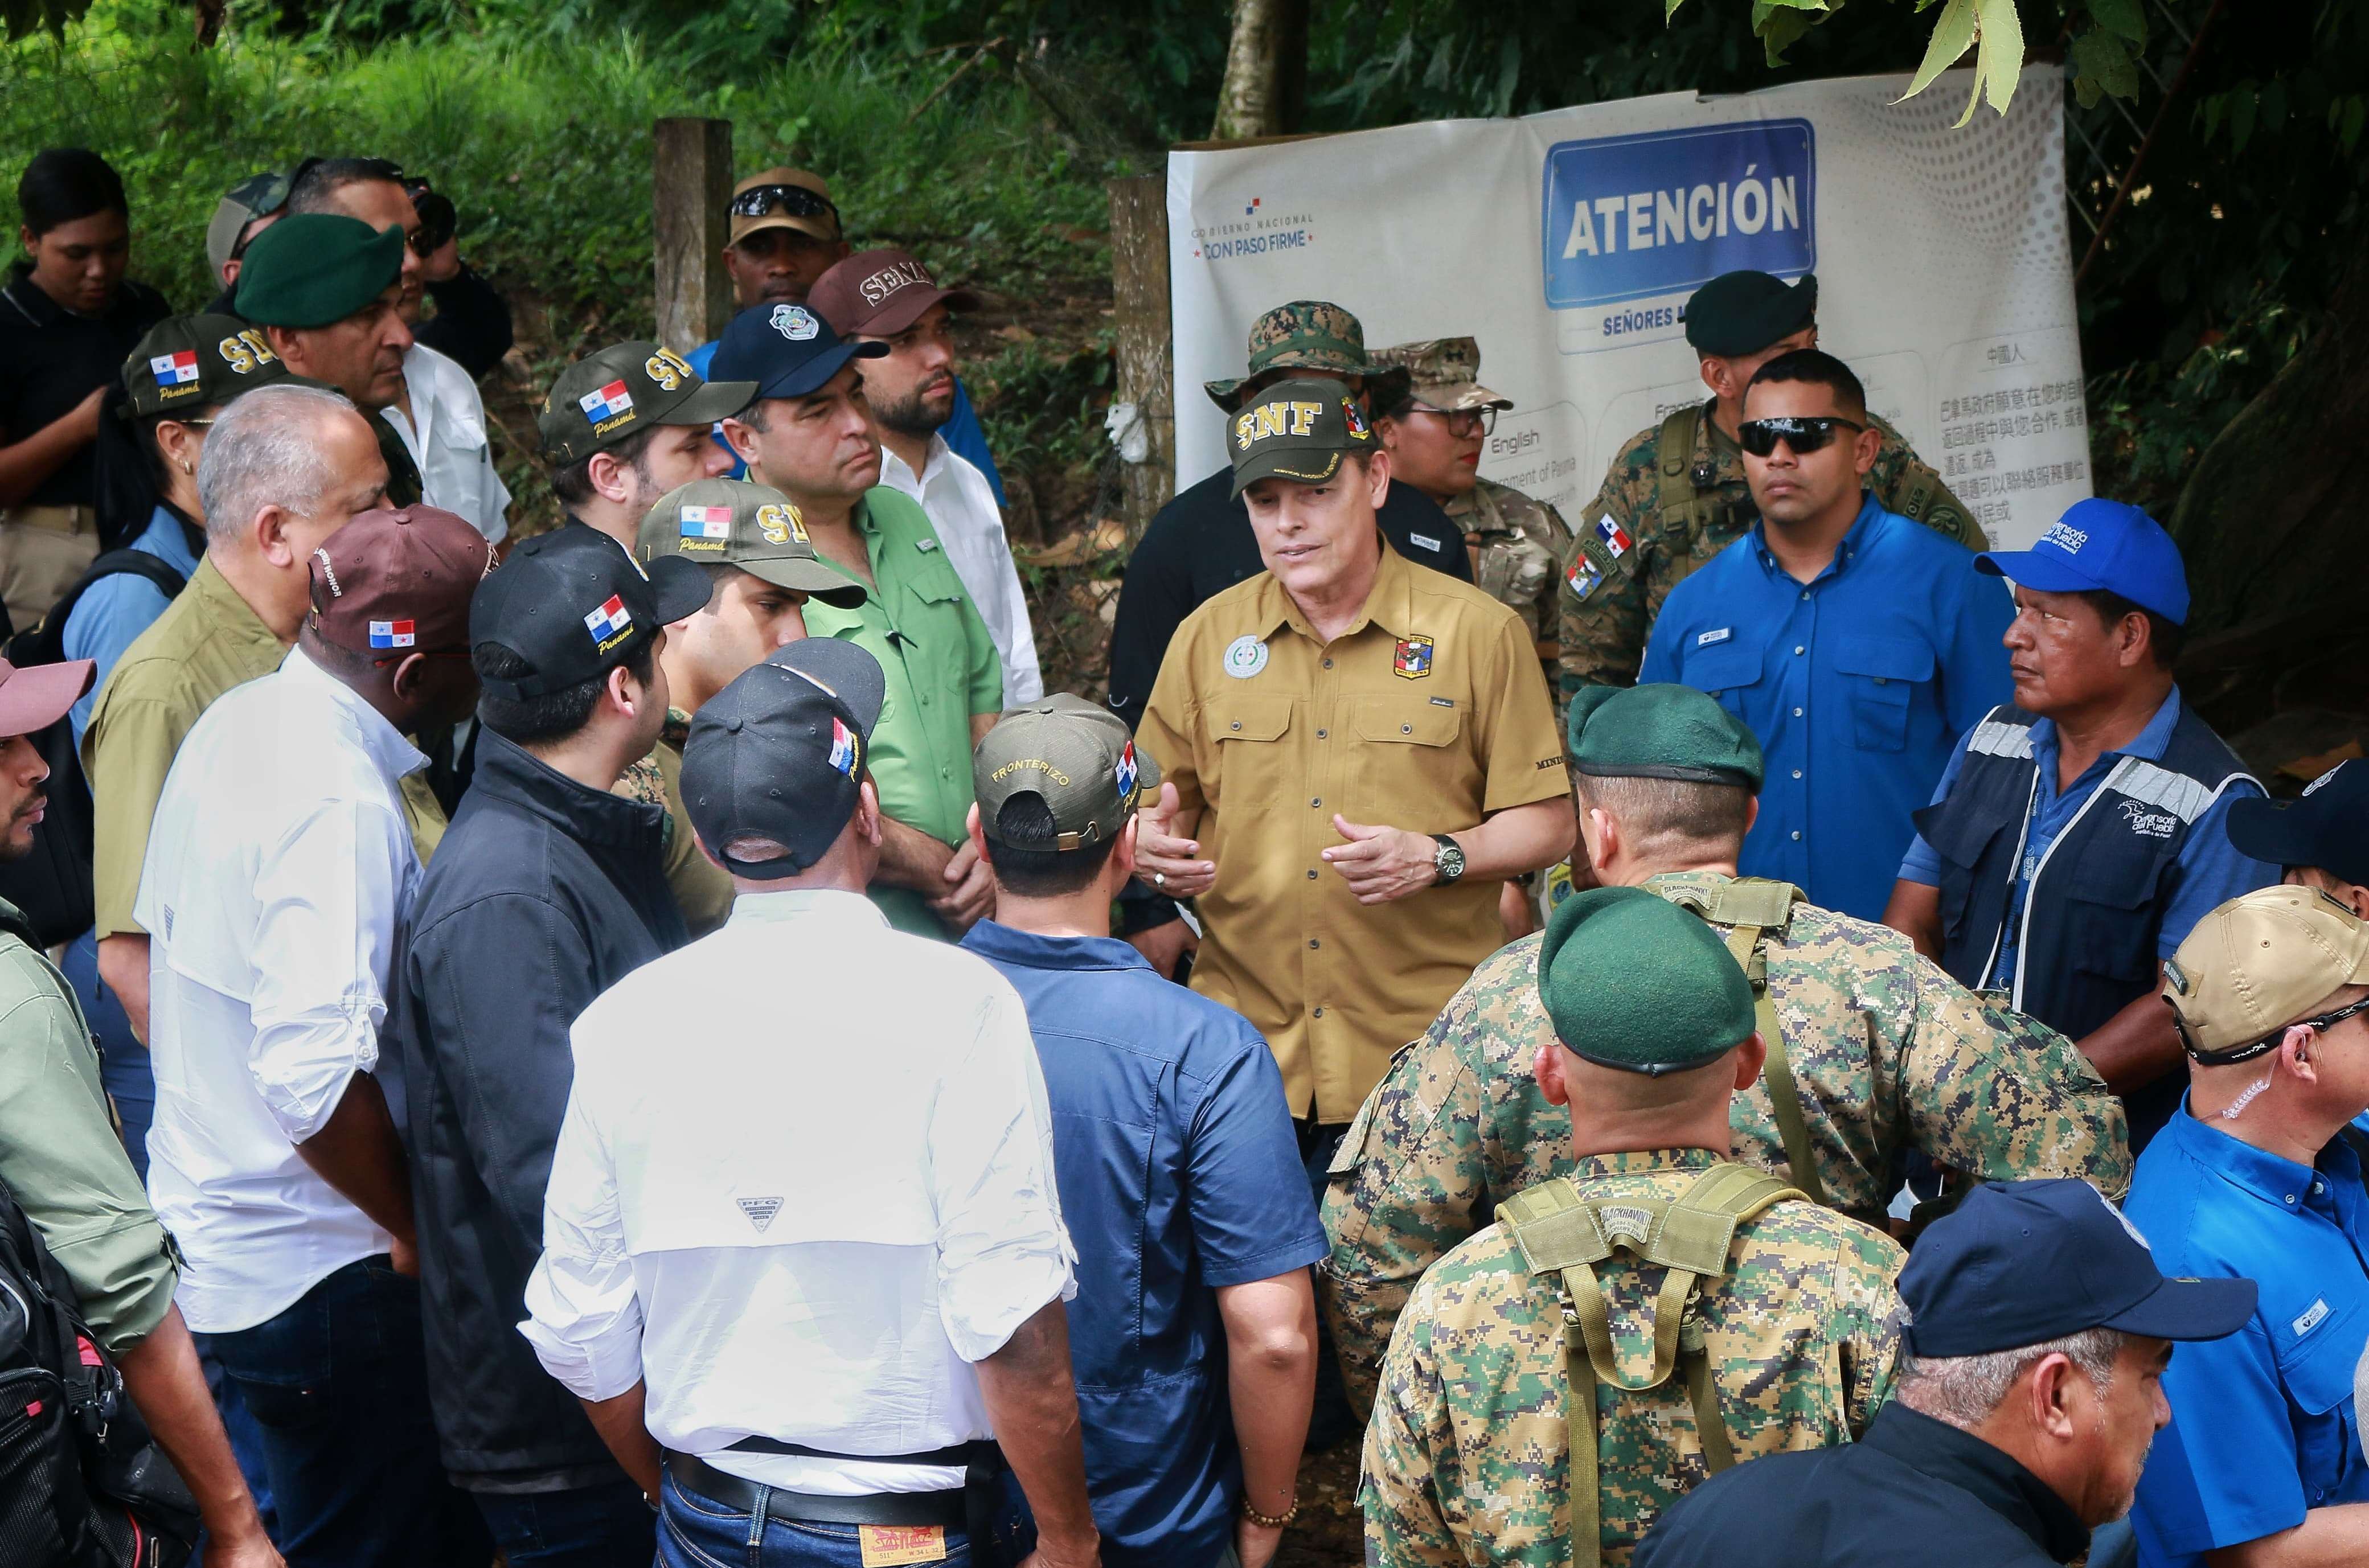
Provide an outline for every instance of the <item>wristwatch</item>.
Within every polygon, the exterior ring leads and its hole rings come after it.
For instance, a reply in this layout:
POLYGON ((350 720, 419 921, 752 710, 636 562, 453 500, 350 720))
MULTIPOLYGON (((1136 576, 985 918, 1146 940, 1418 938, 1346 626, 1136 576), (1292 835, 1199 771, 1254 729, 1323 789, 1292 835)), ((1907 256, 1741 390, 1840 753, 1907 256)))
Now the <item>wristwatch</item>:
POLYGON ((1433 838, 1437 845, 1435 860, 1437 885, 1444 886, 1454 883, 1463 875, 1466 867, 1466 857, 1463 850, 1451 836, 1436 833, 1433 838))

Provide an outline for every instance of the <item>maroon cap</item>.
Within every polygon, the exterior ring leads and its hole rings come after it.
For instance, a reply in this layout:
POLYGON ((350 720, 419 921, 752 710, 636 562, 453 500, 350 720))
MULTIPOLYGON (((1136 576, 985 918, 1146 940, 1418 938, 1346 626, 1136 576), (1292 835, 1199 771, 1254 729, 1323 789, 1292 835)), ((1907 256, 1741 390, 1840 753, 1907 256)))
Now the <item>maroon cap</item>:
POLYGON ((307 622, 323 640, 353 652, 399 656, 413 650, 464 650, 468 647, 471 594, 494 566, 494 548, 475 527, 452 512, 424 506, 398 509, 378 509, 358 514, 316 548, 310 565, 311 612, 307 622))
POLYGON ((906 250, 881 248, 854 253, 831 266, 814 285, 806 302, 839 336, 891 337, 907 329, 933 304, 944 301, 956 310, 976 310, 982 303, 979 296, 964 289, 946 290, 937 286, 928 270, 906 250))
POLYGON ((0 738, 32 734, 58 721, 93 686, 96 671, 95 660, 85 659, 19 668, 0 658, 0 738))

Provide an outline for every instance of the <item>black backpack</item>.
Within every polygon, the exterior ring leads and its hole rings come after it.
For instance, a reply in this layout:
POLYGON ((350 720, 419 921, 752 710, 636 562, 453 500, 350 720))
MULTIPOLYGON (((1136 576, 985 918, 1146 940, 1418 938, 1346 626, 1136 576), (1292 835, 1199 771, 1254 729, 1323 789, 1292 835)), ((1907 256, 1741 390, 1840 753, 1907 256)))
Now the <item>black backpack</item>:
POLYGON ((12 1195, 0 1185, 0 1561, 14 1568, 180 1568, 192 1555, 200 1524, 196 1503, 126 1394, 120 1371, 88 1328, 72 1285, 12 1195))
MULTIPOLYGON (((34 928, 36 945, 53 948, 91 930, 95 916, 93 803, 77 751, 70 717, 64 716, 29 738, 49 765, 47 810, 29 853, 17 861, 0 863, 0 897, 17 906, 34 928)), ((34 627, 8 637, 4 657, 18 668, 60 662, 63 658, 63 628, 72 612, 93 584, 127 572, 145 578, 171 599, 186 586, 186 578, 160 557, 126 547, 101 554, 34 627)))

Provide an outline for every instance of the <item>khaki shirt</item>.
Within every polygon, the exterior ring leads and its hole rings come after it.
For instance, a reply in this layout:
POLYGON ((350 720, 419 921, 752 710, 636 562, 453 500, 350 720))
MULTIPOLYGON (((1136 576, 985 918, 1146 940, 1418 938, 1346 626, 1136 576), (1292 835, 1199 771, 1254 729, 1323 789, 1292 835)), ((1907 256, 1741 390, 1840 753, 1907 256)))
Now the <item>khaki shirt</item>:
POLYGON ((659 806, 668 813, 662 834, 666 878, 692 938, 701 937, 720 927, 730 913, 735 895, 729 874, 710 861, 699 848, 681 792, 681 750, 692 715, 670 706, 658 741, 645 758, 629 766, 612 787, 612 793, 645 804, 659 806))
POLYGON ((1184 623, 1171 645, 1141 723, 1139 738, 1200 822, 1195 836, 1218 868, 1215 886, 1196 901, 1205 932, 1191 983, 1259 1026, 1277 1057, 1294 1114, 1329 1124, 1348 1121, 1399 1046, 1421 1033, 1477 965, 1503 944, 1498 882, 1467 879, 1385 904, 1361 905, 1319 852, 1344 842, 1331 818, 1433 834, 1471 830, 1493 813, 1563 795, 1563 752, 1532 640, 1517 616, 1475 588, 1410 563, 1386 546, 1367 604, 1348 631, 1323 644, 1271 574, 1262 573, 1210 599, 1184 623))

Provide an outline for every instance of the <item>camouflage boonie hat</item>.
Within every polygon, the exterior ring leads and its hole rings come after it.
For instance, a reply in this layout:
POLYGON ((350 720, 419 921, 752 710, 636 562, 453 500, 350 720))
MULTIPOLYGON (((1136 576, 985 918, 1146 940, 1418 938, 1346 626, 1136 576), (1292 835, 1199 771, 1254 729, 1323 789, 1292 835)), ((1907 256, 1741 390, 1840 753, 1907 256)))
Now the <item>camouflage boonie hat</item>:
POLYGON ((1217 405, 1230 413, 1242 404, 1247 385, 1267 372, 1288 369, 1324 371, 1363 377, 1405 373, 1370 359, 1365 349, 1361 325, 1355 315, 1337 304, 1320 301, 1295 301, 1265 313, 1253 325, 1248 337, 1248 365, 1244 377, 1205 383, 1205 390, 1217 405))
POLYGON ((1469 336, 1407 342, 1380 349, 1372 356, 1375 365, 1402 368, 1410 373, 1412 395, 1443 413, 1487 408, 1512 409, 1514 401, 1478 383, 1481 354, 1476 339, 1469 336))

